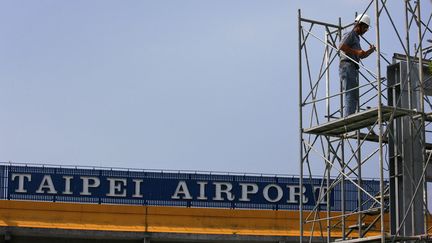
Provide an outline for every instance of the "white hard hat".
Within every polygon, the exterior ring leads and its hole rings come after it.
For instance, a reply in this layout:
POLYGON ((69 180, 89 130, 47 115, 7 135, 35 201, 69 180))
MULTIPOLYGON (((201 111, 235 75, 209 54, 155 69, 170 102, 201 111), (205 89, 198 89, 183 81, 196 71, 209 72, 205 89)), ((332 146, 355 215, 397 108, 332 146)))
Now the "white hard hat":
POLYGON ((361 14, 357 16, 355 20, 355 22, 363 23, 369 26, 370 26, 370 17, 366 14, 361 14))

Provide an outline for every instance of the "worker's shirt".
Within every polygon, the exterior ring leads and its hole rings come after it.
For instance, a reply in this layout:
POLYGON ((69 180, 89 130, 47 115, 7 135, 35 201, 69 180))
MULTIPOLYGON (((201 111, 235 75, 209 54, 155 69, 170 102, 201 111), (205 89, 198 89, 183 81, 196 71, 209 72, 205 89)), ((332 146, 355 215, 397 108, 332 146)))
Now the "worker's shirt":
MULTIPOLYGON (((341 45, 344 44, 351 48, 351 49, 360 50, 361 50, 360 42, 360 38, 358 34, 353 30, 351 30, 351 31, 344 34, 341 41, 341 45)), ((361 61, 360 60, 359 56, 348 54, 342 51, 345 55, 340 54, 340 61, 351 61, 348 57, 344 56, 347 55, 348 56, 357 62, 361 61)))

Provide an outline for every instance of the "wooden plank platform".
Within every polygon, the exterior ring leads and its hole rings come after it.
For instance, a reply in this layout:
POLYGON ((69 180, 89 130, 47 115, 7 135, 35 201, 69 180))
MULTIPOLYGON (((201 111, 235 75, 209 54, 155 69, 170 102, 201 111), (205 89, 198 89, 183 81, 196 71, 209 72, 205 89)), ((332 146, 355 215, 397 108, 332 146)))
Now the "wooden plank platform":
MULTIPOLYGON (((377 134, 373 133, 364 133, 360 132, 359 135, 360 140, 362 140, 374 142, 379 142, 379 137, 377 134)), ((357 139, 357 131, 354 131, 347 133, 343 136, 344 138, 357 139)), ((384 138, 383 136, 383 143, 388 143, 388 139, 386 135, 384 138)))
MULTIPOLYGON (((350 132, 373 125, 377 121, 378 117, 378 108, 376 107, 350 115, 346 117, 335 120, 306 129, 304 129, 305 134, 306 133, 321 135, 334 136, 339 136, 346 133, 350 132)), ((414 113, 414 111, 399 108, 384 106, 382 108, 383 121, 389 121, 393 114, 394 114, 393 118, 404 116, 414 113)))

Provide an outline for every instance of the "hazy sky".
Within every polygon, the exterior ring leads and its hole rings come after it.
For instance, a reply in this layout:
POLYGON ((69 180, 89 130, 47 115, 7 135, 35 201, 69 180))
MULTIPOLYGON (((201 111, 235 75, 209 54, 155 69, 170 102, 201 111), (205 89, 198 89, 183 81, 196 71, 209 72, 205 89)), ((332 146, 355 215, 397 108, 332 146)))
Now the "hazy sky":
POLYGON ((369 1, 351 0, 304 1, 276 0, 121 0, 18 0, 0 2, 0 161, 127 167, 151 169, 174 169, 296 174, 298 170, 299 139, 298 128, 297 9, 301 8, 305 17, 337 23, 339 15, 345 24, 352 21, 355 11, 363 11, 369 1))

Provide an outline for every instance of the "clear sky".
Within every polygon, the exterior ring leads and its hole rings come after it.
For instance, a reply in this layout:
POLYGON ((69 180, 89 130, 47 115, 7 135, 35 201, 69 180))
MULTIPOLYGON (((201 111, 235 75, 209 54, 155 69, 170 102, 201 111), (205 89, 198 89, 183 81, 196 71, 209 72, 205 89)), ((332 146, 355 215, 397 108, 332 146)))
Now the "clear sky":
POLYGON ((139 0, 114 1, 110 0, 17 0, 19 1, 0 1, 0 161, 127 167, 150 169, 172 169, 297 174, 299 160, 297 54, 297 9, 301 8, 305 17, 337 23, 340 16, 345 24, 352 21, 355 11, 361 12, 369 1, 351 0, 158 0, 149 1, 139 0))

